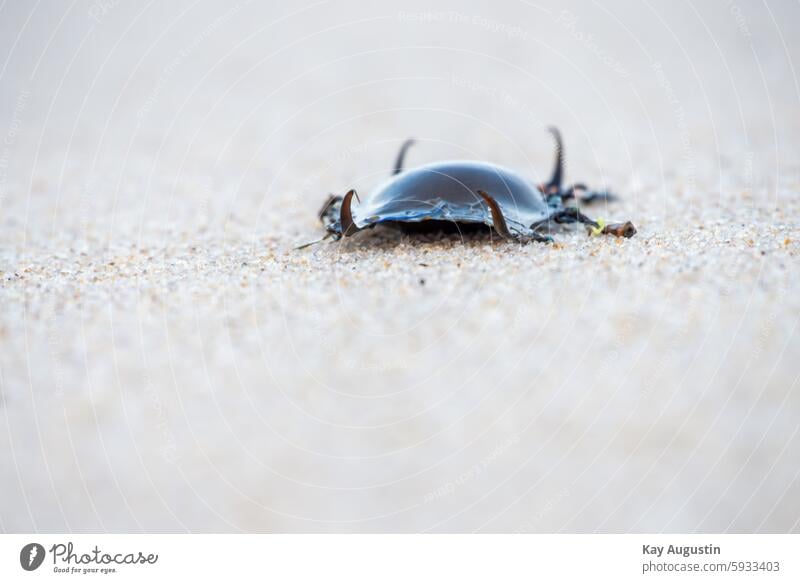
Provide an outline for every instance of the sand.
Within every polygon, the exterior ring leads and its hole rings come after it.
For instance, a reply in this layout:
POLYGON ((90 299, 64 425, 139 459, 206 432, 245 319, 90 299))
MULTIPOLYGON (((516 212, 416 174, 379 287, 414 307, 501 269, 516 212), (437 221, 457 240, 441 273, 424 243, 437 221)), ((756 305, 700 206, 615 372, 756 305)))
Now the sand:
POLYGON ((800 332, 800 162, 800 91, 795 74, 800 44, 791 26, 800 16, 797 3, 618 3, 591 5, 507 3, 405 3, 401 9, 355 1, 286 5, 98 2, 76 7, 6 3, 0 16, 0 503, 2 531, 313 532, 796 532, 800 530, 800 332), (550 172, 554 147, 544 127, 558 124, 566 141, 567 180, 612 187, 622 200, 586 211, 609 220, 632 220, 640 232, 631 240, 587 236, 582 230, 564 229, 552 245, 519 245, 488 237, 414 236, 380 229, 298 252, 294 246, 322 235, 314 214, 327 194, 355 187, 365 196, 389 173, 398 146, 410 135, 419 140, 406 159, 411 165, 451 158, 489 159, 543 181, 550 172))

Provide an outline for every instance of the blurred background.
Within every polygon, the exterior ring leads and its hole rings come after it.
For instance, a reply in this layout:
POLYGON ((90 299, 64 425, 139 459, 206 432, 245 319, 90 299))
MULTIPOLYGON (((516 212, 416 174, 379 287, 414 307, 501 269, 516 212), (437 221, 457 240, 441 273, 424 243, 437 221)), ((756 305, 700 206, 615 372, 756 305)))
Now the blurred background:
POLYGON ((403 6, 359 1, 277 2, 44 2, 5 1, 0 8, 0 529, 6 531, 210 531, 795 532, 800 529, 798 276, 800 164, 797 2, 403 2, 403 6), (413 237, 380 230, 298 252, 293 247, 322 235, 315 213, 327 195, 355 187, 365 196, 387 177, 401 142, 416 137, 407 165, 451 158, 492 160, 541 182, 551 171, 554 147, 545 127, 553 124, 564 133, 568 181, 613 188, 621 202, 591 209, 592 215, 635 222, 640 234, 629 240, 590 238, 577 229, 557 234, 557 245, 512 245, 485 238, 413 237))

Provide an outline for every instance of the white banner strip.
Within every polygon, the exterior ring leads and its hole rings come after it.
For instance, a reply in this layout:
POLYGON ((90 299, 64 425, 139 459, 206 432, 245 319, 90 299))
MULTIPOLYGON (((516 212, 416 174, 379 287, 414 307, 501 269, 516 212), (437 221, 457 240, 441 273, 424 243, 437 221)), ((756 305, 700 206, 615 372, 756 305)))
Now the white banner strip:
POLYGON ((219 579, 238 583, 249 581, 275 581, 418 582, 470 582, 595 581, 599 580, 636 581, 800 581, 800 535, 40 535, 0 535, 0 581, 166 581, 219 579))

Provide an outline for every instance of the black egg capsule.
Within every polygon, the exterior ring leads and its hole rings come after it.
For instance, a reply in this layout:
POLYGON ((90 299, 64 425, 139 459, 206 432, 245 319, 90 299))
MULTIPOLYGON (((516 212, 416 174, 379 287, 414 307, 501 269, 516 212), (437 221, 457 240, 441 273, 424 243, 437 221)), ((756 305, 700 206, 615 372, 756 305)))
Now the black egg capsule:
POLYGON ((632 223, 601 224, 584 215, 570 202, 578 200, 585 204, 615 199, 611 193, 591 191, 581 183, 563 187, 563 148, 560 134, 556 128, 549 128, 556 141, 556 160, 552 178, 548 183, 536 185, 514 171, 492 163, 479 161, 451 161, 429 164, 404 171, 403 164, 406 153, 413 141, 408 139, 398 155, 393 176, 378 188, 374 194, 361 203, 353 189, 342 196, 331 195, 319 213, 329 237, 337 239, 380 224, 416 230, 484 225, 493 229, 502 237, 519 241, 551 241, 546 234, 555 224, 580 222, 588 226, 592 233, 631 237, 637 232, 632 223))

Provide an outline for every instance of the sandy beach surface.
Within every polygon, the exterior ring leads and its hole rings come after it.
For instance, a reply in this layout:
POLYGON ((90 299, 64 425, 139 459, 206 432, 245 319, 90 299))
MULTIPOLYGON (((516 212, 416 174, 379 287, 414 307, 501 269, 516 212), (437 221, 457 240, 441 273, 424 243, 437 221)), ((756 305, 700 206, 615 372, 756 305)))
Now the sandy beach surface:
POLYGON ((124 2, 98 0, 90 4, 4 2, 0 19, 0 531, 310 532, 800 532, 800 94, 797 2, 452 2, 387 4, 351 1, 286 3, 124 2), (591 216, 634 221, 639 233, 629 240, 590 236, 574 228, 555 233, 556 244, 517 245, 486 236, 410 236, 385 228, 299 251, 293 247, 322 235, 315 214, 326 195, 356 187, 364 197, 388 176, 400 143, 414 136, 409 165, 448 159, 492 160, 542 182, 553 165, 552 123, 565 135, 567 180, 614 188, 622 200, 585 209, 591 216))

